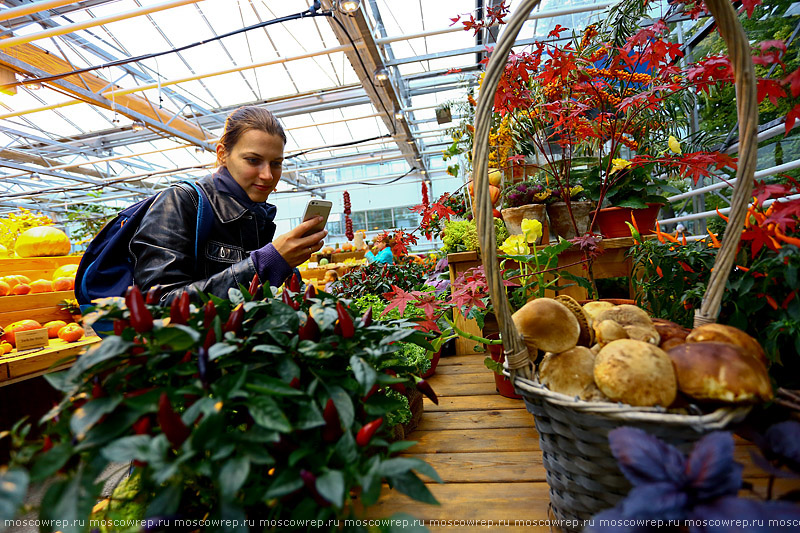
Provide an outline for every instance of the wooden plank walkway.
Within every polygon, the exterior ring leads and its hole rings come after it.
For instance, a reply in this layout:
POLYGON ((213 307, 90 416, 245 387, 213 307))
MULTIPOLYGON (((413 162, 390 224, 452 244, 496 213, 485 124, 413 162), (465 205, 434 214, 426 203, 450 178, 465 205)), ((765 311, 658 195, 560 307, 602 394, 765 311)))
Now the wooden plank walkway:
MULTIPOLYGON (((533 418, 526 410, 522 401, 501 397, 495 390, 493 375, 483 364, 484 354, 447 356, 441 359, 436 374, 429 380, 439 397, 439 406, 425 399, 423 417, 418 429, 407 438, 419 442, 404 455, 423 459, 434 467, 444 482, 439 484, 426 479, 426 485, 442 505, 434 506, 414 501, 386 486, 377 504, 366 511, 365 518, 385 518, 401 512, 420 520, 431 531, 450 531, 469 532, 500 528, 504 531, 552 531, 544 522, 548 519, 549 493, 533 418), (430 524, 430 520, 443 521, 445 525, 430 524)), ((737 460, 745 465, 744 476, 762 495, 766 488, 766 475, 752 463, 749 452, 755 446, 737 438, 735 455, 737 460)), ((778 494, 800 486, 796 481, 789 484, 783 481, 776 484, 778 494)))

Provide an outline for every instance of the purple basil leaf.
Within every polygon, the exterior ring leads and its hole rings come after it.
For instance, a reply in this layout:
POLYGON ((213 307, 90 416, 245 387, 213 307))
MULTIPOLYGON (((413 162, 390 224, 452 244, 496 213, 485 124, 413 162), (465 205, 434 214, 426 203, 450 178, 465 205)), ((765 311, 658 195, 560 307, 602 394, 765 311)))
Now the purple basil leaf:
POLYGON ((800 423, 792 420, 772 425, 766 432, 764 438, 766 449, 772 454, 780 458, 794 471, 800 473, 800 423))
POLYGON ((685 480, 685 475, 684 471, 685 459, 681 452, 674 447, 664 443, 640 429, 628 427, 621 427, 609 432, 609 441, 611 452, 617 460, 621 471, 633 485, 665 481, 681 486, 685 480))
POLYGON ((690 454, 686 466, 686 473, 693 492, 695 504, 728 495, 735 496, 741 487, 742 483, 742 466, 733 460, 734 443, 732 435, 726 432, 715 432, 707 435, 697 442, 690 454))
POLYGON ((697 506, 690 512, 689 519, 693 521, 694 525, 689 527, 689 533, 771 533, 796 531, 796 527, 783 527, 770 525, 770 521, 795 521, 800 520, 800 507, 782 502, 766 502, 730 496, 718 499, 712 502, 697 506))
POLYGON ((767 473, 780 478, 800 478, 800 474, 793 471, 785 470, 775 466, 771 463, 762 455, 754 450, 749 451, 753 463, 767 473))
POLYGON ((686 518, 689 496, 678 487, 669 482, 660 482, 638 485, 633 487, 625 499, 621 503, 623 516, 627 519, 679 520, 686 518))

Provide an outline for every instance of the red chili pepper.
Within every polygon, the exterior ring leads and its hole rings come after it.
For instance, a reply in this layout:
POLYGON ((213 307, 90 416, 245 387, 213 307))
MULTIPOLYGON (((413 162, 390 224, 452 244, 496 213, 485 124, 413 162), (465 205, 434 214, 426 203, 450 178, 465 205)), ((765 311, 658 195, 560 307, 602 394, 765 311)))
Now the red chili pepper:
POLYGON ((323 412, 323 417, 326 424, 322 432, 323 440, 326 442, 333 442, 339 439, 342 434, 341 424, 339 419, 338 412, 332 399, 328 399, 327 403, 323 412))
POLYGON ((300 340, 308 340, 316 342, 319 340, 319 336, 320 332, 318 325, 314 319, 309 316, 304 324, 300 327, 298 331, 298 335, 300 340))
POLYGON ((304 295, 304 301, 308 302, 311 299, 316 297, 316 289, 314 285, 310 283, 306 285, 306 289, 304 295))
POLYGON ((170 305, 170 324, 185 324, 184 317, 181 312, 180 305, 180 298, 174 298, 170 305))
POLYGON ((376 431, 378 430, 383 420, 381 416, 363 426, 358 432, 356 437, 356 441, 359 446, 363 447, 367 445, 376 431))
POLYGON ((376 393, 378 389, 378 385, 376 384, 375 383, 363 398, 363 401, 366 402, 370 397, 376 393))
POLYGON ((338 300, 337 307, 338 323, 341 329, 341 336, 344 338, 350 338, 354 336, 355 329, 354 328, 353 320, 343 302, 338 300))
POLYGON ((295 272, 290 278, 288 285, 289 290, 296 294, 300 292, 301 289, 300 276, 295 272))
MULTIPOLYGON (((406 394, 406 386, 402 383, 394 383, 389 385, 390 388, 401 394, 406 394)), ((391 369, 387 369, 385 373, 393 377, 397 377, 397 373, 391 369)))
POLYGON ((43 443, 42 452, 46 452, 53 448, 53 445, 51 437, 49 435, 45 435, 43 443))
POLYGON ((152 423, 149 415, 144 415, 137 420, 132 427, 135 435, 150 434, 150 431, 152 423))
POLYGON ((264 295, 263 290, 263 284, 259 283, 256 288, 253 296, 255 301, 256 300, 262 300, 264 295))
POLYGON ((207 334, 204 341, 203 348, 207 350, 213 345, 217 342, 215 330, 211 328, 207 330, 207 334))
POLYGON ((130 324, 128 320, 122 319, 116 319, 114 322, 114 334, 117 336, 121 336, 124 331, 130 324))
POLYGON ((416 385, 417 389, 430 399, 434 404, 438 405, 438 398, 436 394, 433 390, 429 383, 423 379, 417 382, 416 385))
POLYGON ((123 396, 125 399, 134 398, 140 396, 149 392, 155 389, 157 387, 149 387, 140 389, 124 393, 123 396))
POLYGON ((295 310, 299 310, 299 303, 294 300, 288 290, 284 290, 282 293, 282 300, 285 304, 290 306, 295 310))
POLYGON ((367 277, 365 272, 363 271, 362 270, 361 275, 362 281, 366 281, 367 277))
POLYGON ((372 321, 372 307, 368 307, 367 309, 362 316, 361 321, 362 328, 363 327, 367 327, 371 325, 372 321))
POLYGON ((289 384, 289 386, 295 389, 300 389, 300 381, 298 377, 293 377, 289 384))
POLYGON ((153 319, 152 315, 145 305, 145 301, 139 288, 133 285, 128 291, 126 298, 126 304, 130 312, 130 320, 131 324, 137 333, 144 333, 152 330, 153 324, 153 319))
POLYGON ((160 285, 155 285, 149 289, 146 295, 146 301, 145 299, 146 304, 151 305, 158 305, 160 300, 162 289, 160 285))
POLYGON ((107 396, 106 392, 103 389, 99 381, 95 378, 96 379, 93 384, 92 391, 92 398, 95 399, 101 398, 107 396))
POLYGON ((222 329, 223 333, 225 332, 232 331, 236 336, 240 333, 242 324, 244 317, 244 310, 243 305, 244 304, 240 303, 232 310, 230 314, 228 319, 224 325, 222 329))
POLYGON ((257 272, 253 277, 250 283, 248 290, 251 296, 255 296, 256 290, 259 284, 259 278, 257 272))
POLYGON ((217 315, 217 311, 213 301, 209 300, 204 307, 204 314, 203 327, 207 329, 210 327, 214 319, 217 315))
POLYGON ((180 417, 173 409, 168 396, 166 393, 162 393, 159 400, 158 412, 157 417, 159 425, 173 448, 179 448, 191 434, 190 430, 183 422, 180 417))
POLYGON ((181 363, 187 363, 191 361, 192 356, 192 352, 191 350, 187 350, 184 355, 182 359, 181 358, 181 363))

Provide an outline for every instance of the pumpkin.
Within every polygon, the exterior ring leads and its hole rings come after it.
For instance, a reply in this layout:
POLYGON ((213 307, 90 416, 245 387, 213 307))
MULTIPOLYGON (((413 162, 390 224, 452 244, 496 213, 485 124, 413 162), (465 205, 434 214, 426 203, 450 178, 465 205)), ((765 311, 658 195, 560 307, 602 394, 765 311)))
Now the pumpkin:
POLYGON ((30 286, 31 290, 30 292, 34 294, 37 293, 53 292, 53 282, 49 280, 44 279, 40 279, 35 281, 31 282, 30 286))
POLYGON ((74 289, 74 278, 70 277, 63 277, 53 280, 53 291, 70 291, 74 289))
POLYGON ((56 321, 51 321, 44 324, 43 327, 47 329, 49 338, 57 338, 59 330, 68 324, 62 320, 54 320, 56 321))
POLYGON ((64 232, 52 226, 41 226, 39 227, 31 228, 20 234, 15 245, 15 253, 21 257, 41 257, 67 255, 70 252, 71 246, 70 240, 64 232))
POLYGON ((348 242, 343 244, 342 245, 341 247, 342 251, 347 252, 352 251, 354 248, 352 243, 348 242))
POLYGON ((334 253, 334 248, 330 246, 324 246, 320 251, 319 253, 324 254, 329 254, 334 253))
POLYGON ((11 288, 8 283, 0 279, 0 296, 5 296, 9 294, 11 290, 11 288))
POLYGON ((41 324, 34 320, 27 319, 12 323, 4 328, 5 332, 0 338, 0 341, 5 341, 9 343, 13 346, 16 346, 16 332, 25 331, 42 328, 41 324))
POLYGON ((67 277, 75 278, 79 265, 77 264, 65 264, 56 269, 51 278, 55 282, 58 278, 67 277))

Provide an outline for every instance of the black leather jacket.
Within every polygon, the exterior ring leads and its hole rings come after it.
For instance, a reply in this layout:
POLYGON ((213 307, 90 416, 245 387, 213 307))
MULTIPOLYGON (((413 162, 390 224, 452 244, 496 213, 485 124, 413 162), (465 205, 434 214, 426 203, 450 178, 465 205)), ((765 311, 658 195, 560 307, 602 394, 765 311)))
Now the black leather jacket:
POLYGON ((196 191, 185 185, 171 187, 161 192, 143 219, 130 244, 130 251, 135 259, 134 282, 145 291, 158 283, 163 288, 161 303, 166 304, 186 289, 194 299, 198 290, 224 298, 228 298, 228 289, 243 284, 247 288, 257 271, 249 253, 271 242, 275 232, 275 222, 262 220, 232 196, 218 191, 214 181, 220 178, 211 175, 196 182, 207 194, 214 216, 214 222, 202 256, 195 259, 195 238, 198 199, 196 191))

